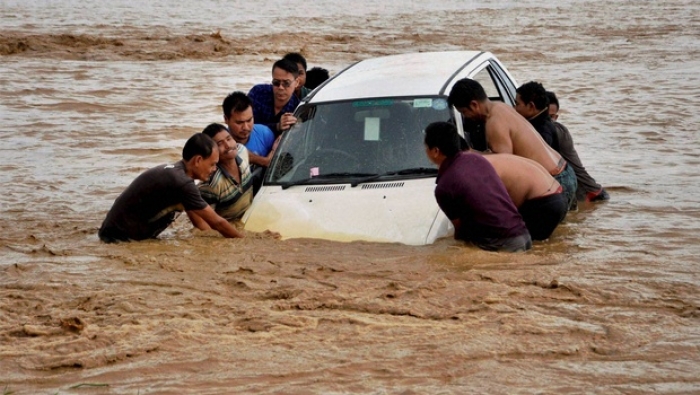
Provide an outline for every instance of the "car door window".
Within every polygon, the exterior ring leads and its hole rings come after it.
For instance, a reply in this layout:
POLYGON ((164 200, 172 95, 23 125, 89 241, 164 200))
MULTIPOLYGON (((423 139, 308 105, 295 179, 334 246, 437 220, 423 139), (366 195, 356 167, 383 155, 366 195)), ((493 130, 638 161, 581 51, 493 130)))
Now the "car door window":
POLYGON ((488 64, 487 63, 485 67, 484 67, 474 75, 471 78, 476 81, 479 82, 484 89, 488 97, 492 100, 504 101, 500 93, 498 88, 493 79, 490 72, 488 64))
POLYGON ((514 95, 515 87, 510 80, 497 64, 486 62, 471 78, 480 83, 484 89, 489 99, 503 102, 510 105, 514 105, 514 95))

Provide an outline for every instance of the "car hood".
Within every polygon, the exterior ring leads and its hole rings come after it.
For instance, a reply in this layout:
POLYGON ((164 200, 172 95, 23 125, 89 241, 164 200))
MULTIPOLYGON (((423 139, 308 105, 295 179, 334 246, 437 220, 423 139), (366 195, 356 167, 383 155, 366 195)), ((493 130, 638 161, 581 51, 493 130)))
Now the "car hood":
POLYGON ((263 186, 254 199, 253 203, 243 218, 246 230, 261 232, 267 230, 278 232, 284 238, 316 238, 339 241, 357 241, 396 242, 411 245, 431 244, 438 237, 447 236, 452 230, 452 225, 439 208, 434 197, 435 178, 427 179, 369 183, 352 187, 348 184, 318 185, 301 185, 283 189, 279 186, 263 186))

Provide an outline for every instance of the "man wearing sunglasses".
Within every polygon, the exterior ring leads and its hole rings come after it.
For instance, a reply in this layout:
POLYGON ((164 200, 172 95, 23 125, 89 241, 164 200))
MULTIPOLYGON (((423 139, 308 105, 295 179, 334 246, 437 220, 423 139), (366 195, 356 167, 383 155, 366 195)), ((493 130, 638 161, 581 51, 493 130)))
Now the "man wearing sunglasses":
POLYGON ((286 59, 280 59, 273 64, 272 73, 272 80, 271 84, 259 84, 252 87, 248 94, 253 104, 253 115, 256 122, 267 126, 278 136, 283 132, 291 127, 296 121, 293 113, 299 103, 299 99, 294 93, 298 84, 299 70, 298 65, 293 61, 286 59))

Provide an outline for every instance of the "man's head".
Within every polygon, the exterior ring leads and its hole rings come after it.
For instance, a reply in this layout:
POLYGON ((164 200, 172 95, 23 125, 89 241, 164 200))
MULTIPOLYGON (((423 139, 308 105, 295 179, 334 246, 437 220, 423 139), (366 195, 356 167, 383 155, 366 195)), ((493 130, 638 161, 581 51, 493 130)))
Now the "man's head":
POLYGON ((448 104, 454 107, 461 113, 464 118, 474 121, 480 121, 485 119, 486 114, 484 106, 488 99, 484 89, 479 82, 468 78, 464 78, 456 82, 452 88, 448 97, 448 104))
POLYGON ((549 101, 548 112, 552 120, 555 121, 558 119, 559 108, 559 102, 557 97, 554 92, 548 91, 547 90, 546 94, 549 101))
POLYGON ((307 75, 306 71, 307 69, 307 64, 306 60, 302 54, 296 52, 292 52, 286 54, 283 58, 291 61, 297 64, 298 68, 298 84, 295 91, 300 92, 301 87, 305 86, 307 75))
POLYGON ((237 144, 225 126, 218 123, 211 123, 201 132, 210 137, 217 145, 219 153, 219 161, 224 162, 235 159, 238 153, 237 150, 237 144))
POLYGON ((219 152, 216 148, 216 143, 208 136, 202 133, 196 133, 188 139, 183 148, 182 155, 183 161, 185 162, 186 172, 191 178, 206 181, 209 177, 216 169, 216 165, 219 158, 219 152))
POLYGON ((275 104, 285 104, 289 101, 298 85, 299 67, 295 62, 287 59, 280 59, 273 64, 272 73, 272 81, 275 104))
POLYGON ((535 81, 531 81, 522 85, 516 89, 516 95, 515 110, 524 117, 529 119, 539 114, 548 107, 548 101, 545 89, 541 83, 535 81))
POLYGON ((234 140, 242 144, 247 144, 254 125, 252 102, 246 94, 240 91, 235 91, 228 95, 224 100, 222 106, 224 115, 224 119, 234 140))
POLYGON ((448 122, 433 122, 426 127, 425 132, 424 142, 426 149, 426 154, 429 160, 439 166, 445 158, 451 157, 457 154, 461 149, 461 139, 454 125, 448 122))
POLYGON ((305 85, 308 89, 312 90, 331 77, 328 70, 324 68, 318 67, 314 67, 309 69, 306 75, 306 80, 305 85))

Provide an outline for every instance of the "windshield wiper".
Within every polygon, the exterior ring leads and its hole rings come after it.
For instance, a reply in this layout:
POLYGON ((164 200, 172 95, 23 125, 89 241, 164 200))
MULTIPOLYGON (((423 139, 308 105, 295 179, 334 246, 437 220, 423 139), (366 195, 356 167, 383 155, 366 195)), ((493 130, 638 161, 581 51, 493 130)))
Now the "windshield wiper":
POLYGON ((392 171, 387 172, 379 174, 372 175, 362 179, 357 180, 351 183, 351 187, 355 187, 360 184, 370 182, 380 178, 394 176, 419 175, 431 176, 437 174, 437 168, 417 167, 415 168, 411 168, 392 171))
POLYGON ((283 190, 288 188, 292 186, 301 185, 314 184, 318 181, 337 179, 353 178, 362 177, 372 177, 377 176, 377 174, 367 173, 360 173, 340 172, 332 173, 324 174, 316 176, 288 182, 281 185, 283 190))

